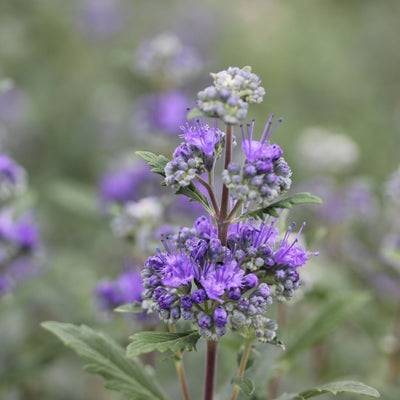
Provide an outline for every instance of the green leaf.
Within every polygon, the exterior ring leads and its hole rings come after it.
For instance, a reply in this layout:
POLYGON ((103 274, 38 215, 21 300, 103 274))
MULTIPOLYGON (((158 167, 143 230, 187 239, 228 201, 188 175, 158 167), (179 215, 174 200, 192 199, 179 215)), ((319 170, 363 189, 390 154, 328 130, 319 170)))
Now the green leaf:
POLYGON ((132 304, 128 304, 122 305, 114 309, 115 312, 122 313, 126 313, 138 315, 136 314, 142 314, 146 312, 142 309, 142 303, 140 302, 135 302, 132 304))
POLYGON ((78 326, 71 324, 55 322, 50 321, 42 323, 42 327, 54 334, 67 346, 73 349, 89 363, 84 367, 87 372, 103 376, 106 380, 105 387, 111 390, 117 391, 134 400, 167 400, 162 390, 157 384, 153 375, 149 373, 138 359, 127 359, 123 348, 116 343, 110 338, 101 333, 99 333, 84 325, 78 326))
POLYGON ((290 209, 293 205, 304 204, 322 204, 322 200, 318 197, 306 192, 302 193, 299 193, 287 198, 283 199, 271 204, 266 207, 245 213, 239 219, 244 219, 252 217, 263 219, 266 214, 270 215, 274 217, 279 217, 279 213, 278 210, 283 208, 290 209))
POLYGON ((139 332, 129 338, 133 340, 127 349, 127 357, 133 357, 156 350, 163 352, 170 350, 175 352, 187 349, 189 351, 196 348, 197 341, 199 340, 200 336, 196 331, 188 331, 184 332, 175 333, 167 332, 139 332))
POLYGON ((166 165, 170 160, 165 157, 166 156, 161 155, 157 155, 151 152, 145 151, 136 151, 135 154, 136 154, 147 162, 149 166, 153 167, 154 168, 150 171, 159 174, 165 177, 165 172, 164 170, 166 165))
POLYGON ((181 187, 175 194, 181 194, 186 196, 191 200, 189 201, 194 201, 199 203, 203 205, 206 210, 211 214, 214 214, 214 212, 210 206, 206 197, 197 187, 192 181, 188 186, 181 187))
POLYGON ((248 378, 240 378, 236 377, 232 379, 232 383, 233 383, 239 387, 242 391, 244 393, 249 396, 253 394, 255 390, 255 382, 252 380, 248 378))
POLYGON ((328 393, 335 395, 342 392, 359 394, 375 398, 379 398, 380 396, 379 392, 373 388, 366 385, 362 383, 354 381, 342 381, 338 382, 335 382, 315 387, 315 388, 308 389, 296 394, 289 394, 285 393, 274 400, 305 400, 317 396, 328 393))
POLYGON ((324 305, 314 317, 309 319, 307 323, 300 329, 296 331, 295 339, 289 342, 285 353, 283 354, 282 359, 290 362, 301 353, 322 340, 331 333, 347 318, 351 316, 370 299, 369 295, 363 292, 357 293, 341 293, 341 295, 333 296, 328 299, 324 305))
POLYGON ((187 115, 187 120, 190 121, 190 120, 204 116, 203 112, 200 109, 196 108, 192 108, 187 115))

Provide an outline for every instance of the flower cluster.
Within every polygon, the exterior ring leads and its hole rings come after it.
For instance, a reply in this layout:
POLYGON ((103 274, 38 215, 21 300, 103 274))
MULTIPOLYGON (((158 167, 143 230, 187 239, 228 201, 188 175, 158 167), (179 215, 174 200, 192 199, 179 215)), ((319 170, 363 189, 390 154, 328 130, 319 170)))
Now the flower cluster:
POLYGON ((275 339, 276 323, 265 316, 268 306, 272 304, 274 297, 278 300, 289 299, 300 285, 297 269, 304 264, 311 253, 304 250, 298 243, 298 236, 290 242, 291 226, 280 242, 273 221, 258 224, 252 221, 230 225, 227 246, 223 246, 217 236, 217 230, 205 216, 198 218, 192 229, 182 227, 178 234, 163 239, 164 251, 159 250, 157 255, 149 257, 142 272, 144 290, 142 308, 149 313, 158 313, 159 317, 166 322, 173 324, 180 319, 190 320, 198 326, 199 333, 208 339, 216 340, 225 334, 228 328, 235 330, 245 327, 249 330, 253 330, 260 341, 266 342, 275 339))
POLYGON ((191 77, 198 73, 202 63, 199 55, 195 49, 189 46, 184 45, 180 39, 176 35, 169 33, 164 33, 148 41, 144 42, 137 51, 134 57, 134 66, 137 71, 143 75, 160 79, 166 79, 174 83, 181 83, 191 77))
POLYGON ((204 123, 203 119, 189 122, 182 128, 183 133, 180 137, 186 140, 175 150, 173 155, 174 159, 166 164, 165 171, 166 176, 165 180, 166 186, 178 187, 187 186, 196 176, 201 174, 206 171, 211 171, 214 165, 215 161, 221 153, 224 147, 224 139, 225 133, 221 131, 217 128, 216 123, 213 128, 204 123))
POLYGON ((0 210, 0 296, 12 290, 20 280, 30 276, 35 275, 37 271, 34 265, 34 260, 37 256, 39 251, 39 237, 38 228, 31 212, 19 212, 14 206, 12 201, 20 195, 26 190, 26 175, 25 170, 6 154, 0 154, 0 199, 2 203, 0 210))
POLYGON ((223 183, 229 188, 234 199, 239 199, 246 203, 251 202, 256 208, 268 206, 274 200, 289 189, 291 185, 291 172, 290 168, 282 156, 282 150, 277 144, 271 145, 267 142, 277 125, 282 121, 281 118, 272 130, 271 128, 271 121, 273 116, 271 116, 265 128, 260 141, 253 140, 254 122, 247 125, 247 140, 245 137, 243 126, 241 127, 243 136, 242 145, 246 158, 243 168, 237 163, 232 162, 228 165, 228 169, 223 171, 223 183))
POLYGON ((249 104, 262 102, 265 91, 263 87, 259 86, 261 81, 257 75, 251 72, 250 67, 245 67, 241 69, 237 67, 231 67, 220 72, 211 74, 214 80, 213 86, 208 87, 198 93, 198 105, 201 111, 207 116, 220 118, 227 124, 234 125, 246 118, 249 104))

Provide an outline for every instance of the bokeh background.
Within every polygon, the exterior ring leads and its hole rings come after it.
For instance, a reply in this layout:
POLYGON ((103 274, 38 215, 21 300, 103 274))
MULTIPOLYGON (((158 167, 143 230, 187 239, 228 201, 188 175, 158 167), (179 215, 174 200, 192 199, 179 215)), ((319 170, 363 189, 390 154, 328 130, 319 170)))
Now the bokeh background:
MULTIPOLYGON (((101 278, 115 279, 132 258, 136 261, 132 245, 114 236, 102 206, 99 185, 103 176, 136 150, 143 149, 170 155, 179 142, 179 129, 172 133, 143 122, 143 96, 165 90, 165 84, 137 70, 140 45, 162 33, 174 34, 198 53, 197 72, 188 80, 178 78, 168 86, 185 94, 192 108, 196 92, 212 83, 208 73, 234 66, 250 65, 261 78, 267 92, 264 103, 254 106, 250 114, 262 127, 271 112, 285 119, 271 139, 284 149, 285 158, 293 170, 294 189, 312 191, 324 199, 323 209, 301 207, 287 218, 308 222, 304 240, 321 254, 307 270, 303 298, 277 313, 282 323, 281 336, 290 351, 286 357, 279 348, 259 348, 264 365, 255 364, 254 370, 262 384, 254 399, 264 399, 267 382, 277 375, 281 391, 295 391, 334 379, 355 378, 378 388, 386 400, 399 398, 400 342, 399 177, 387 183, 400 164, 400 99, 399 2, 316 0, 295 1, 257 0, 250 2, 99 0, 0 0, 0 78, 12 79, 13 85, 0 96, 0 147, 26 169, 43 248, 41 273, 33 279, 27 279, 0 300, 0 398, 7 400, 90 400, 117 399, 122 397, 103 388, 101 379, 81 373, 82 361, 40 328, 40 321, 53 320, 87 324, 107 332, 123 345, 142 322, 106 314, 96 305, 95 288, 101 278), (288 371, 282 380, 273 366, 288 371)), ((229 382, 230 366, 238 342, 231 337, 221 351, 220 376, 229 382)), ((176 397, 170 361, 156 360, 154 366, 159 370, 167 391, 176 397)), ((187 357, 189 382, 200 391, 201 382, 196 382, 201 351, 187 357)))

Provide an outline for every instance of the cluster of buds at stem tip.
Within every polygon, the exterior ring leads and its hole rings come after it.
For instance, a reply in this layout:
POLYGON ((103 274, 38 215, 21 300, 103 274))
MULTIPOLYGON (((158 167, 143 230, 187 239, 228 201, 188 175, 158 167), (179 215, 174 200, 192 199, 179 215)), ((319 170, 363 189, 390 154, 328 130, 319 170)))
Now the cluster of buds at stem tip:
POLYGON ((241 69, 237 67, 229 67, 228 69, 210 75, 214 78, 214 85, 206 88, 198 93, 198 106, 205 116, 220 118, 225 123, 229 125, 235 125, 246 118, 249 104, 262 102, 266 90, 260 85, 261 79, 255 74, 251 72, 251 67, 245 67, 241 69))

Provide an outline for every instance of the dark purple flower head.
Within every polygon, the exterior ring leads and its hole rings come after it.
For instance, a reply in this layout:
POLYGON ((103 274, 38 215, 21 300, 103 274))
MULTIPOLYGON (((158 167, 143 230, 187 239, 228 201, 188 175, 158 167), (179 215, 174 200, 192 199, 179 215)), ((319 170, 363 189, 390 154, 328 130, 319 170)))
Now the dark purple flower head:
POLYGON ((200 304, 204 302, 207 296, 206 297, 206 293, 203 289, 199 289, 195 291, 194 291, 192 295, 192 301, 195 303, 200 304))
POLYGON ((227 317, 228 315, 226 311, 223 307, 217 307, 214 312, 214 320, 216 325, 220 327, 222 327, 226 325, 227 323, 227 317))
POLYGON ((176 299, 175 298, 174 296, 168 293, 164 293, 157 299, 158 303, 162 310, 163 309, 169 309, 172 305, 176 299))
POLYGON ((182 297, 181 298, 181 304, 182 308, 187 309, 191 309, 193 304, 193 301, 191 297, 192 296, 186 295, 182 297))
POLYGON ((243 278, 244 282, 245 285, 250 288, 253 288, 258 285, 258 277, 254 274, 250 273, 243 278))
POLYGON ((212 128, 205 124, 203 119, 199 120, 193 120, 185 125, 182 129, 184 133, 180 137, 184 138, 187 142, 196 146, 202 150, 207 156, 213 156, 215 149, 216 144, 219 142, 224 135, 225 134, 215 126, 212 128))
POLYGON ((198 317, 199 319, 198 324, 200 328, 206 329, 211 327, 212 325, 212 317, 209 315, 202 312, 200 312, 198 317))

